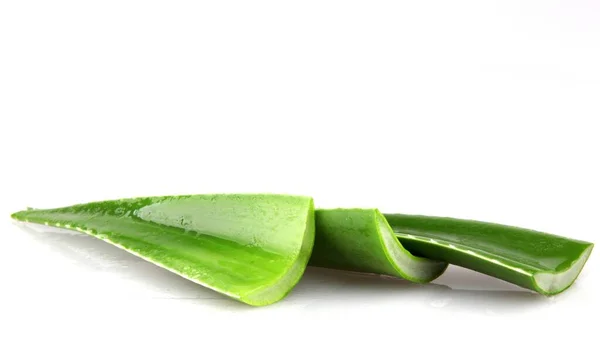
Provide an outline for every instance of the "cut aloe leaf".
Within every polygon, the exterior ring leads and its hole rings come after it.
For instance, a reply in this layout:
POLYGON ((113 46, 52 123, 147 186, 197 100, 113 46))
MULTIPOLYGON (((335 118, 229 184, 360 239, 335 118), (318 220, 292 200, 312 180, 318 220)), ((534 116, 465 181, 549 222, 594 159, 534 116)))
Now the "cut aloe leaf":
POLYGON ((413 254, 454 264, 493 276, 545 295, 552 295, 560 293, 572 285, 584 266, 593 248, 593 244, 568 238, 520 228, 476 221, 424 216, 395 214, 386 214, 385 217, 403 246, 413 254))
POLYGON ((192 281, 250 305, 266 305, 278 301, 288 294, 303 274, 312 250, 314 238, 314 208, 312 198, 280 195, 228 195, 223 194, 137 198, 90 203, 55 209, 22 211, 11 215, 15 219, 83 232, 108 242, 192 281))
POLYGON ((381 213, 375 209, 328 209, 326 210, 317 210, 315 214, 316 221, 315 244, 309 265, 328 268, 361 272, 381 274, 404 278, 414 282, 423 283, 431 281, 443 273, 447 266, 446 262, 427 259, 415 256, 408 252, 397 239, 391 228, 381 213))

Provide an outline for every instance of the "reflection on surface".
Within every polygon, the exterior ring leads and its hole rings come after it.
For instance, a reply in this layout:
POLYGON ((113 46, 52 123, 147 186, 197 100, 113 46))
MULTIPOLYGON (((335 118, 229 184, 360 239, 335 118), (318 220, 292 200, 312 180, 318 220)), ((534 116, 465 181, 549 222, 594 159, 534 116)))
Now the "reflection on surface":
MULTIPOLYGON (((290 298, 298 296, 306 299, 312 298, 311 306, 319 306, 323 304, 325 298, 330 301, 343 299, 347 302, 361 304, 366 302, 379 303, 397 302, 404 305, 411 303, 427 304, 433 308, 453 310, 480 311, 490 314, 517 311, 549 304, 550 300, 538 294, 517 288, 513 290, 481 290, 452 288, 444 283, 442 277, 434 283, 424 284, 418 284, 399 279, 373 275, 343 272, 335 270, 315 268, 308 268, 304 277, 290 298)), ((477 279, 478 276, 471 276, 469 272, 480 275, 470 271, 463 271, 455 266, 448 269, 449 277, 462 277, 461 281, 469 282, 469 278, 477 279)), ((489 282, 501 281, 487 276, 489 282)))
MULTIPOLYGON (((289 306, 305 309, 336 306, 351 307, 377 306, 383 304, 417 304, 440 310, 478 311, 490 314, 511 312, 537 308, 551 304, 553 300, 497 279, 465 269, 451 266, 445 274, 431 284, 418 284, 399 279, 383 276, 309 267, 300 282, 286 299, 275 306, 289 306)), ((100 240, 84 234, 66 230, 24 223, 22 227, 36 244, 66 259, 80 271, 92 274, 100 273, 126 281, 139 290, 144 297, 160 300, 185 300, 229 310, 253 309, 185 279, 100 240)), ((125 295, 116 293, 107 295, 117 297, 125 295)))

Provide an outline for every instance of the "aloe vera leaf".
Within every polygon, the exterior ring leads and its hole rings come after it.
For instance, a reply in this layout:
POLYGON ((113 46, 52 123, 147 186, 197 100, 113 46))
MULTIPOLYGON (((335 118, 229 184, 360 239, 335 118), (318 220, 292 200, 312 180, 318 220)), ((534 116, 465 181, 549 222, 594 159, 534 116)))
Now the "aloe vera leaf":
POLYGON ((80 231, 101 239, 192 281, 245 303, 258 306, 270 304, 285 297, 301 277, 306 267, 314 243, 314 207, 312 198, 280 195, 242 194, 224 194, 136 198, 90 203, 55 209, 22 211, 11 215, 14 219, 80 231))
POLYGON ((381 274, 404 278, 414 282, 423 283, 431 281, 443 273, 447 266, 446 262, 427 259, 415 256, 408 252, 397 239, 383 215, 376 209, 320 209, 315 212, 316 225, 315 244, 309 265, 328 268, 361 272, 381 274))
POLYGON ((414 254, 460 266, 493 276, 545 295, 552 295, 560 293, 572 285, 580 273, 589 257, 594 245, 590 243, 526 229, 497 224, 469 220, 401 214, 384 214, 397 237, 407 250, 414 254))

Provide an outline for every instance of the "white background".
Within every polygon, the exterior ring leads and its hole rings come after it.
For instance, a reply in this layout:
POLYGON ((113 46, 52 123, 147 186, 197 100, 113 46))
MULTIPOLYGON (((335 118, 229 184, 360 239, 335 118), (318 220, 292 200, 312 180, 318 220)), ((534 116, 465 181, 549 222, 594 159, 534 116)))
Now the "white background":
POLYGON ((31 206, 40 208, 131 196, 226 192, 269 192, 313 195, 319 207, 366 206, 389 211, 470 218, 527 227, 594 242, 598 241, 600 85, 600 3, 594 0, 548 1, 126 1, 0 1, 0 133, 1 161, 0 358, 151 358, 294 358, 426 358, 435 356, 472 358, 594 358, 597 354, 599 260, 594 252, 573 288, 558 297, 544 298, 492 278, 454 267, 430 286, 310 269, 289 297, 271 307, 253 308, 231 301, 87 236, 41 233, 11 222, 9 213, 31 206))

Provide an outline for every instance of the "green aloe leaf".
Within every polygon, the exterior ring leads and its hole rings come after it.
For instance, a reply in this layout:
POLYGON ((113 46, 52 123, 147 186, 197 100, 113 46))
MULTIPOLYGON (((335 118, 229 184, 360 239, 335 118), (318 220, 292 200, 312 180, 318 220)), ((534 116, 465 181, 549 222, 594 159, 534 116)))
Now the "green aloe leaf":
POLYGON ((314 239, 314 208, 312 198, 280 195, 228 195, 223 194, 137 198, 90 203, 55 209, 22 211, 11 215, 14 219, 80 231, 101 239, 195 282, 250 305, 267 305, 282 299, 301 278, 311 253, 314 239))
POLYGON ((395 214, 386 214, 385 217, 399 240, 407 250, 416 255, 447 262, 490 275, 546 295, 558 294, 572 285, 583 268, 593 248, 593 244, 568 238, 520 228, 484 222, 448 218, 395 214))
POLYGON ((380 212, 375 209, 328 209, 315 211, 316 223, 315 244, 309 265, 344 270, 382 274, 404 278, 411 281, 421 283, 429 282, 441 275, 448 265, 445 261, 431 260, 415 256, 405 249, 397 239, 389 224, 380 212))
POLYGON ((390 275, 421 283, 429 282, 441 275, 449 263, 472 269, 548 295, 562 292, 574 282, 592 251, 594 244, 524 229, 468 220, 396 214, 383 215, 376 209, 335 209, 314 211, 312 198, 281 195, 221 194, 138 198, 90 203, 55 209, 22 211, 11 215, 15 219, 79 231, 97 237, 197 283, 251 305, 266 305, 282 299, 300 279, 310 258, 310 265, 345 270, 390 275))

